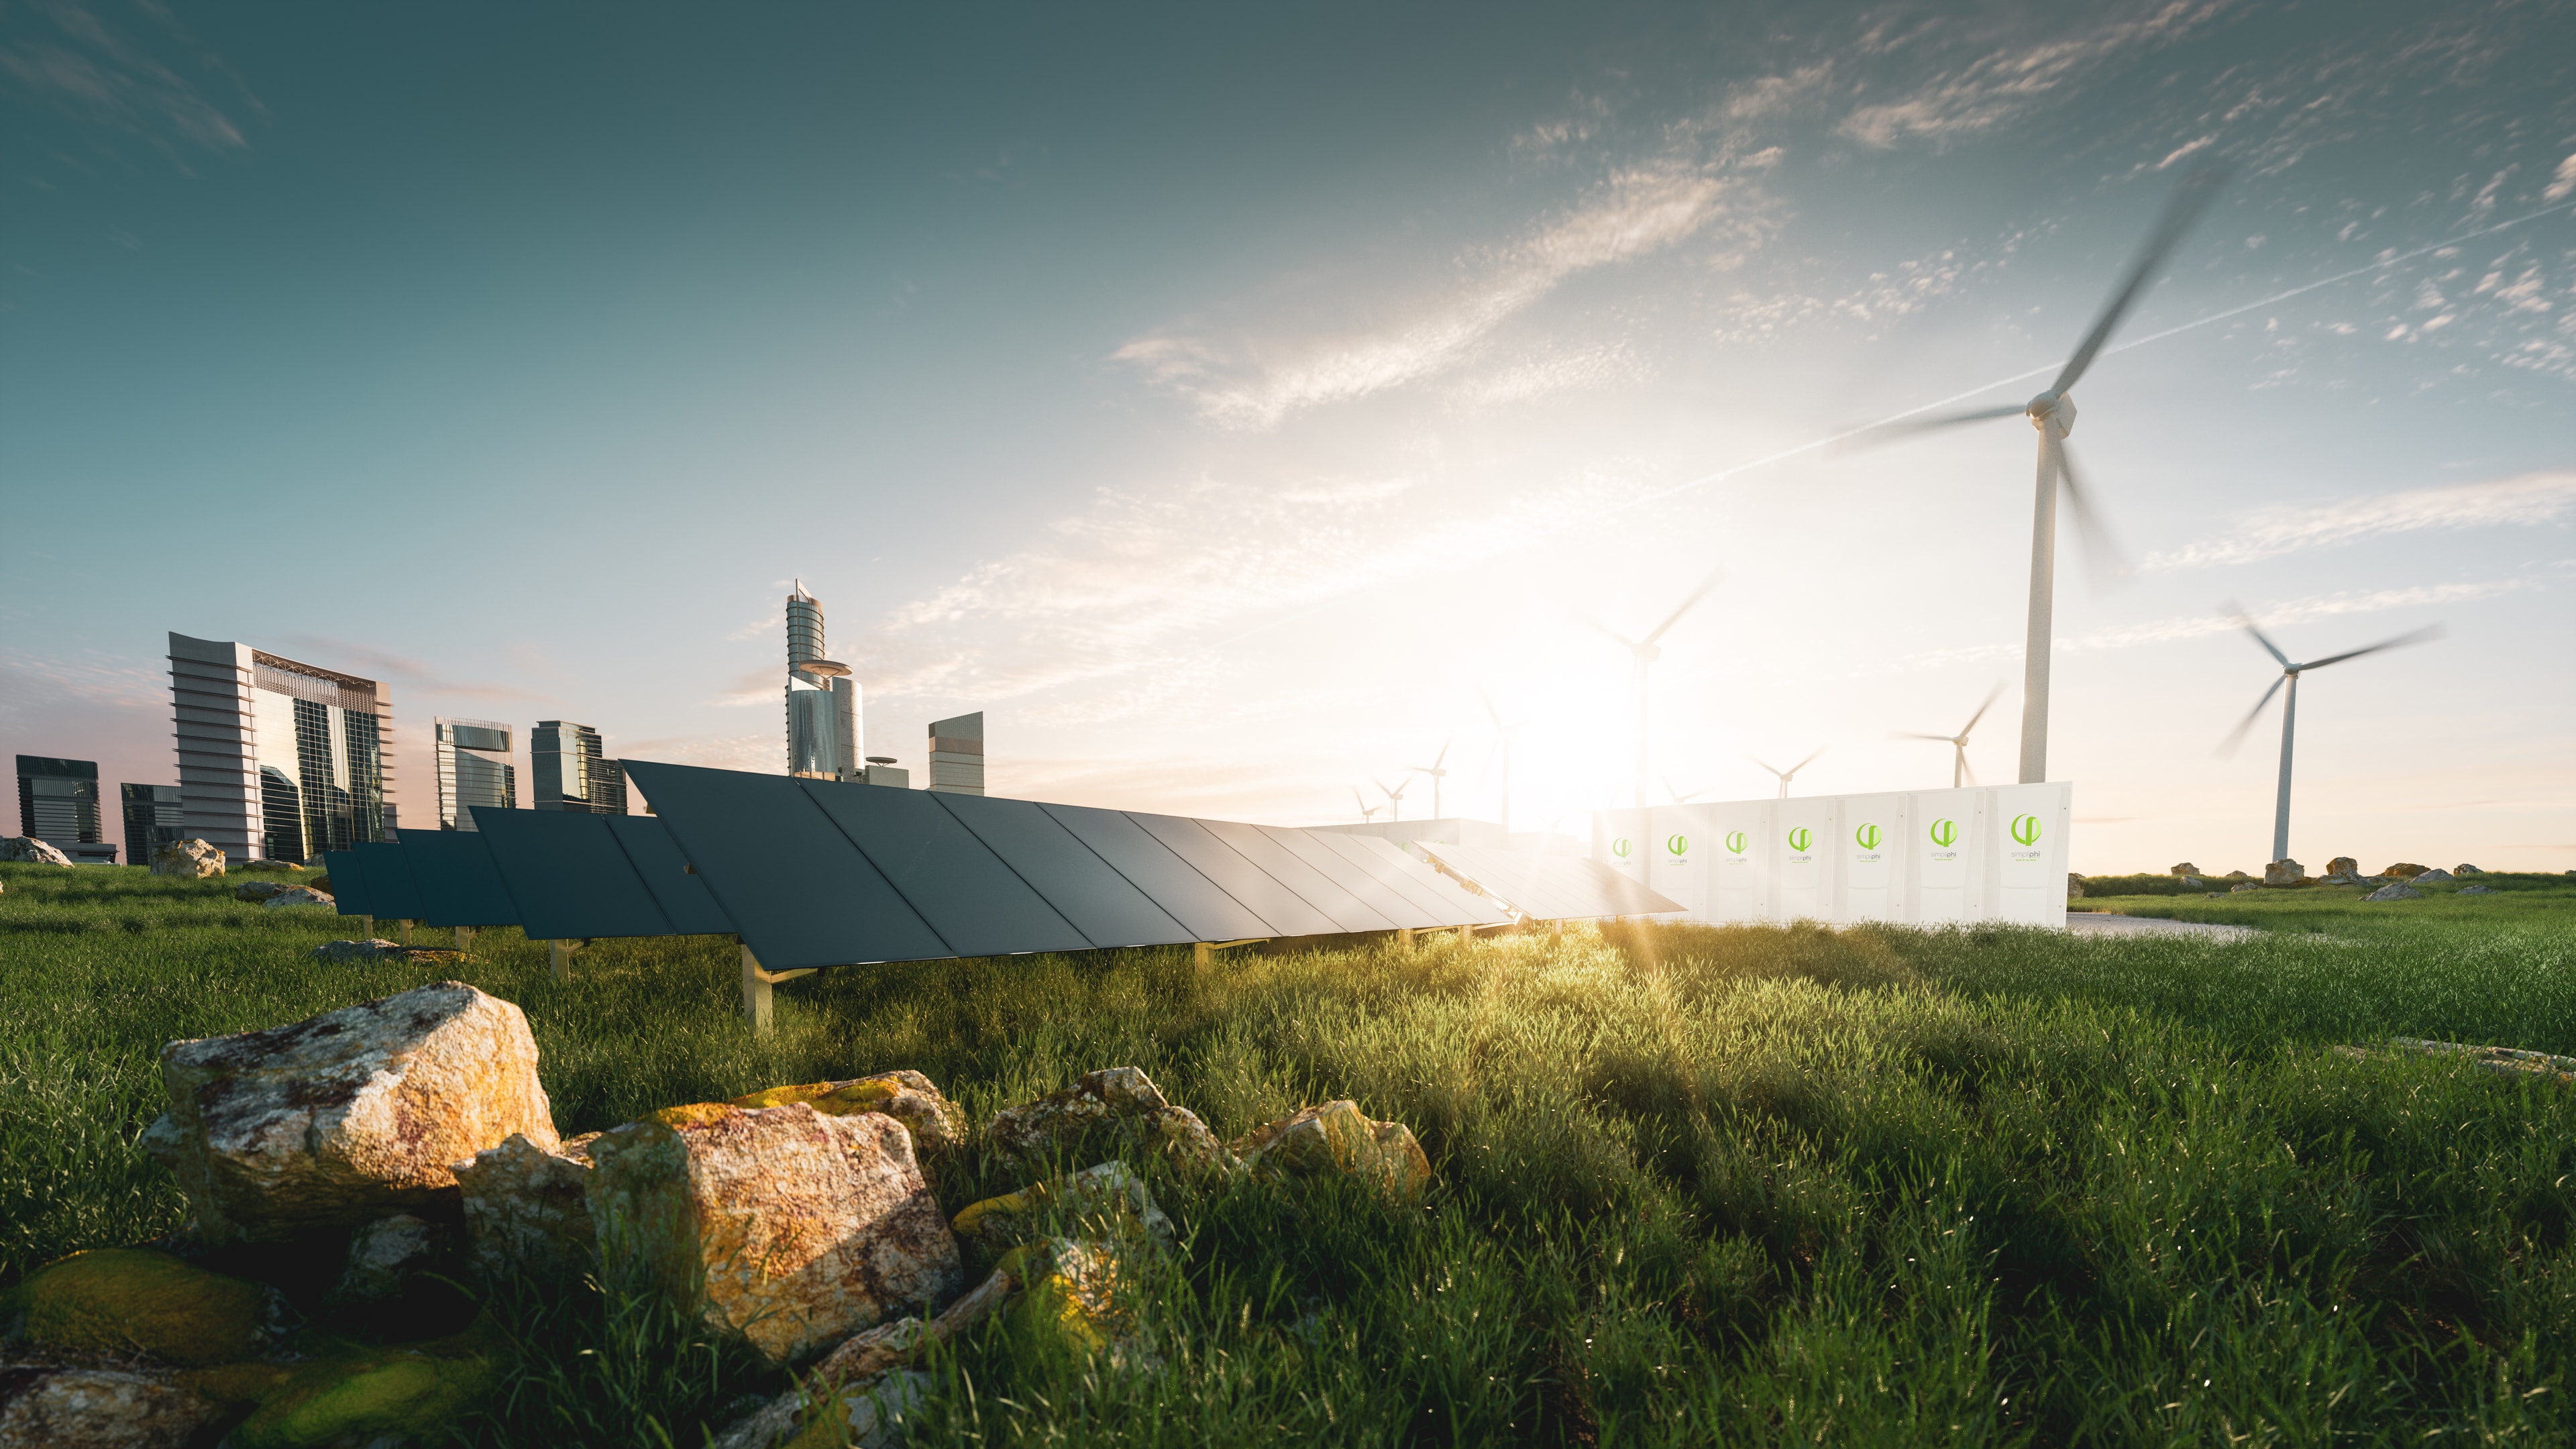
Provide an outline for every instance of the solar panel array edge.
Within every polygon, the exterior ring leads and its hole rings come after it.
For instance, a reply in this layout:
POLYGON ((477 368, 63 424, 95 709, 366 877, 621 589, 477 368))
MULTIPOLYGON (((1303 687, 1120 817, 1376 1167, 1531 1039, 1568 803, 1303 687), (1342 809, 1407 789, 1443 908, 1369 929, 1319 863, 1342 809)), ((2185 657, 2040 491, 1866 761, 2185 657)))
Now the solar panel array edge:
POLYGON ((337 913, 344 916, 369 916, 373 914, 368 907, 363 871, 353 850, 323 852, 318 858, 330 885, 330 891, 337 913))
POLYGON ((1343 928, 1226 843, 1199 820, 1144 812, 1121 812, 1264 923, 1264 929, 1253 934, 1281 937, 1339 934, 1343 928))
POLYGON ((584 939, 664 936, 678 934, 607 825, 606 817, 583 812, 477 809, 473 815, 505 889, 519 913, 522 927, 532 939, 584 939))
POLYGON ((1089 949, 1093 944, 1005 860, 926 792, 811 779, 799 781, 807 794, 955 955, 973 957, 1089 949))
POLYGON ((1186 944, 1200 939, 1036 801, 943 793, 929 795, 1064 916, 1096 948, 1186 944))
POLYGON ((1198 825, 1219 842, 1236 851, 1252 867, 1278 883, 1291 896, 1331 922, 1336 933, 1362 933, 1394 930, 1394 922, 1349 892, 1318 867, 1305 860, 1258 827, 1237 822, 1199 820, 1198 825))
POLYGON ((1378 875, 1367 864, 1346 855, 1323 842, 1317 833, 1292 827, 1255 826, 1264 835, 1331 879, 1335 884, 1367 906, 1387 923, 1382 929, 1420 928, 1440 924, 1456 924, 1431 919, 1420 903, 1378 875))
POLYGON ((659 816, 599 816, 678 935, 737 934, 736 927, 709 891, 703 878, 690 870, 683 852, 659 816))
POLYGON ((406 839, 402 846, 421 896, 422 914, 417 918, 430 926, 481 928, 520 924, 517 912, 493 864, 489 848, 476 831, 419 832, 406 839))
POLYGON ((1372 855, 1417 893, 1429 895, 1445 913, 1474 912, 1473 924, 1503 924, 1513 919, 1510 914, 1443 875, 1438 869, 1393 842, 1380 837, 1344 835, 1349 847, 1372 855))
POLYGON ((1267 937, 1279 934, 1264 920, 1156 838, 1127 813, 1093 807, 1040 803, 1040 808, 1189 932, 1185 940, 1214 942, 1267 937))
POLYGON ((364 858, 374 915, 382 919, 417 920, 423 917, 423 905, 405 848, 399 841, 358 844, 353 850, 364 858))

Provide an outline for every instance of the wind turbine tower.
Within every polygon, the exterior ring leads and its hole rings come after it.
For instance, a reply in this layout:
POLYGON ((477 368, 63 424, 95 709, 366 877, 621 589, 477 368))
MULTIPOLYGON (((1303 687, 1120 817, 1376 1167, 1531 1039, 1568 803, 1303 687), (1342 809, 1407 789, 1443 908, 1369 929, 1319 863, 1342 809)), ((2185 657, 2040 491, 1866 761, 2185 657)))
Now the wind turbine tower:
POLYGON ((1657 641, 1724 579, 1724 568, 1713 569, 1692 593, 1643 639, 1632 640, 1591 619, 1589 625, 1629 650, 1632 655, 1635 721, 1635 750, 1634 805, 1641 810, 1648 807, 1650 774, 1649 679, 1651 666, 1661 656, 1657 641))

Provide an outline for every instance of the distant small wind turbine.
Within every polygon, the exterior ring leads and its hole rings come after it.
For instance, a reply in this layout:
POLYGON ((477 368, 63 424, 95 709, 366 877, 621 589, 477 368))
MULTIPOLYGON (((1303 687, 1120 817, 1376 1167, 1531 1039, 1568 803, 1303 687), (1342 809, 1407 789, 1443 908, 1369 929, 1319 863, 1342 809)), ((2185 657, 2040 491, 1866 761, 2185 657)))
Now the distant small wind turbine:
POLYGON ((1685 794, 1676 791, 1667 777, 1662 780, 1672 804, 1678 805, 1686 803, 1709 792, 1714 786, 1707 787, 1685 794))
POLYGON ((1876 431, 1883 436, 2024 415, 2038 433, 2036 489, 2025 658, 2024 705, 2018 775, 2023 784, 2046 780, 2047 724, 2052 635, 2056 504, 2062 490, 2097 577, 2112 577, 2127 572, 2106 528, 2082 489, 2064 444, 2076 416, 2069 391, 2098 357, 2126 313, 2151 284, 2179 242, 2206 209, 2224 173, 2208 167, 2185 177, 2126 276, 2047 390, 2022 403, 1901 421, 1876 431))
POLYGON ((2443 628, 2437 624, 2369 646, 2303 663, 2293 663, 2240 608, 2229 604, 2227 611, 2282 667, 2283 675, 2272 683, 2246 717, 2221 743, 2219 754, 2231 754, 2273 698, 2287 684, 2288 694, 2285 698, 2272 860, 2288 859, 2288 845, 2296 697, 2300 676, 2307 671, 2373 653, 2441 638, 2443 628))
POLYGON ((1956 735, 1952 736, 1907 732, 1894 732, 1893 738, 1947 742, 1954 746, 1954 775, 1952 788, 1960 788, 1963 782, 1972 784, 1976 781, 1965 752, 1972 732, 1983 716, 2003 691, 2004 685, 1999 682, 1956 735))
POLYGON ((1505 722, 1487 691, 1480 685, 1478 689, 1479 696, 1495 727, 1502 768, 1500 817, 1502 830, 1508 835, 1510 828, 1512 737, 1521 724, 1505 722))
POLYGON ((1779 778, 1779 799, 1788 799, 1789 785, 1795 775, 1824 752, 1824 746, 1819 749, 1786 771, 1782 771, 1755 757, 1749 757, 1758 765, 1779 778))
POLYGON ((1364 797, 1357 787, 1352 786, 1355 804, 1359 809, 1363 825, 1370 823, 1375 813, 1386 807, 1380 806, 1373 807, 1367 805, 1364 797))
POLYGON ((1640 639, 1632 640, 1587 617, 1584 622, 1630 651, 1633 661, 1636 755, 1634 802, 1637 809, 1647 808, 1649 775, 1649 668, 1661 656, 1657 641, 1724 580, 1723 567, 1712 569, 1702 582, 1656 627, 1640 639))
POLYGON ((1454 740, 1453 735, 1449 740, 1445 740, 1431 767, 1418 766, 1408 767, 1411 772, 1429 777, 1432 782, 1434 793, 1434 819, 1442 818, 1440 804, 1441 783, 1448 771, 1444 768, 1446 754, 1454 740))
POLYGON ((1410 776, 1400 776, 1398 785, 1391 790, 1381 782, 1373 782, 1387 798, 1391 812, 1390 817, 1391 821, 1401 821, 1401 801, 1403 794, 1409 783, 1410 776))

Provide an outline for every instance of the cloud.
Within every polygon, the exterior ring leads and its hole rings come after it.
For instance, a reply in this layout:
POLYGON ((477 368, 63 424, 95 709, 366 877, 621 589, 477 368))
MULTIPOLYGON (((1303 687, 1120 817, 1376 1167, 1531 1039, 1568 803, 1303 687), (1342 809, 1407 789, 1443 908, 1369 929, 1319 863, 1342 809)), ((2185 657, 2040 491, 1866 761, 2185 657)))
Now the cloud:
MULTIPOLYGON (((2538 586, 2530 579, 2507 578, 2369 591, 2347 591, 2268 604, 2254 609, 2254 615, 2266 628, 2281 628, 2337 617, 2498 597, 2538 586)), ((2234 632, 2240 627, 2234 618, 2213 610, 2100 629, 2056 640, 2056 650, 2062 655, 2110 652, 2234 632)), ((2005 658, 2018 658, 2023 646, 2018 642, 1995 642, 1919 653, 1897 660, 1894 670, 1909 671, 2005 658)))
POLYGON ((2571 153, 2558 164, 2543 196, 2545 202, 2556 202, 2576 193, 2576 153, 2571 153))
MULTIPOLYGON (((90 6, 42 2, 33 8, 53 23, 54 36, 29 35, 0 46, 0 88, 22 102, 53 111, 102 138, 141 141, 186 171, 186 153, 223 154, 243 150, 249 145, 239 122, 167 63, 109 25, 90 6)), ((231 103, 244 115, 264 115, 264 107, 217 56, 194 41, 161 6, 145 5, 141 11, 160 25, 160 34, 147 40, 155 47, 179 52, 186 67, 230 80, 238 100, 231 103)))
POLYGON ((119 708, 168 708, 171 696, 166 665, 138 665, 121 658, 92 651, 74 657, 13 651, 0 651, 0 719, 26 716, 33 704, 73 701, 119 708))
POLYGON ((1643 381, 1652 371, 1625 343, 1613 343, 1527 357, 1462 379, 1447 391, 1452 400, 1466 408, 1481 409, 1525 402, 1543 396, 1643 381))
POLYGON ((550 704, 559 702, 556 697, 508 685, 458 681, 435 675, 425 663, 372 646, 315 635, 292 635, 281 641, 300 655, 319 655, 301 660, 327 668, 344 669, 370 679, 399 680, 424 691, 472 699, 515 700, 550 704))
POLYGON ((2453 530, 2508 525, 2530 525, 2557 521, 2576 506, 2576 472, 2552 471, 2523 474, 2509 479, 2408 490, 2354 500, 2330 500, 2269 508, 2246 514, 2230 532, 2147 557, 2143 570, 2163 571, 2242 564, 2313 548, 2336 546, 2367 538, 2432 529, 2453 530))
POLYGON ((2181 37, 2223 8, 2200 0, 2174 0, 2144 18, 2102 25, 2083 35, 1997 49, 1956 70, 1943 72, 1897 100, 1856 107, 1837 127, 1838 133, 1874 148, 1889 149, 1908 139, 1922 138, 1939 147, 1998 126, 2069 89, 2099 63, 2115 55, 2181 37))

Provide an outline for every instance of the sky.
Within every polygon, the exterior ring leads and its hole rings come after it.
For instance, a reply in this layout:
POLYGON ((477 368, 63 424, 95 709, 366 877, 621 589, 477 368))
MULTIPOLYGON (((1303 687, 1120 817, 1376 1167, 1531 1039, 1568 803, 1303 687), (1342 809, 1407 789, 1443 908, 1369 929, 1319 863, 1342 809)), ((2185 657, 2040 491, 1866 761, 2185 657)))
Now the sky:
MULTIPOLYGON (((928 720, 985 710, 991 793, 1295 824, 1350 819, 1444 749, 1440 810, 1576 834, 1635 791, 1630 637, 1718 581, 1659 641, 1646 724, 1654 798, 1758 798, 1801 757, 1800 794, 1947 786, 1950 734, 2000 686, 1968 752, 1981 781, 2013 778, 2032 535, 2034 433, 2017 417, 1860 446, 1850 432, 1920 410, 2019 403, 2048 384, 2187 175, 2223 167, 2213 205, 2080 385, 2071 450, 2130 570, 2059 538, 2049 776, 2075 782, 2076 870, 2258 869, 2271 851, 2278 704, 2231 754, 2219 746, 2280 671, 2225 613, 2240 605, 2301 660, 2440 625, 2441 640, 2320 669, 2301 684, 2292 856, 2560 870, 2576 859, 2576 5, 2521 3, 1115 7, 1 4, 0 42, 0 750, 98 759, 106 781, 174 781, 166 633, 235 641, 391 684, 402 815, 432 819, 431 718, 541 719, 593 723, 616 756, 782 771, 783 596, 801 579, 865 691, 865 748, 922 772, 928 720)), ((1429 814, 1433 781, 1414 775, 1401 808, 1429 814)))

